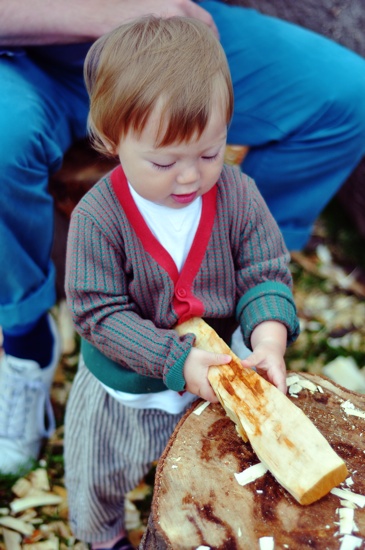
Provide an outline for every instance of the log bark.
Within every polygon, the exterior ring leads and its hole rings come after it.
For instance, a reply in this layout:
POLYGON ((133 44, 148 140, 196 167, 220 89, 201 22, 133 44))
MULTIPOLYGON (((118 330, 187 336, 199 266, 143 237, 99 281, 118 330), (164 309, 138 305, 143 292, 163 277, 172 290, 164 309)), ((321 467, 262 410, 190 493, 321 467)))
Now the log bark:
MULTIPOLYGON (((259 461, 249 442, 244 444, 220 404, 209 405, 199 417, 192 412, 200 405, 201 401, 193 406, 179 423, 160 460, 157 468, 152 506, 148 527, 140 546, 140 550, 195 550, 201 545, 220 550, 249 550, 259 548, 259 540, 263 537, 274 537, 275 548, 338 550, 341 545, 338 508, 344 507, 339 497, 331 493, 309 506, 301 506, 268 472, 255 481, 243 487, 238 484, 234 475, 259 461)), ((300 377, 321 387, 321 391, 312 392, 303 388, 297 397, 290 397, 291 401, 303 411, 346 463, 353 482, 349 487, 351 494, 365 494, 365 419, 347 414, 342 406, 348 399, 357 409, 365 410, 365 396, 349 391, 322 377, 300 372, 300 377)), ((357 507, 354 511, 354 521, 358 530, 351 534, 365 540, 365 508, 357 507)))
POLYGON ((196 335, 195 346, 204 350, 231 355, 232 361, 227 365, 210 367, 208 378, 215 392, 227 414, 236 425, 238 433, 245 441, 249 440, 260 461, 267 467, 280 484, 288 490, 300 504, 307 505, 319 499, 344 480, 348 473, 344 461, 335 453, 326 440, 306 415, 281 392, 252 369, 243 369, 239 359, 213 329, 200 318, 194 318, 176 327, 177 332, 182 335, 192 333, 196 335))

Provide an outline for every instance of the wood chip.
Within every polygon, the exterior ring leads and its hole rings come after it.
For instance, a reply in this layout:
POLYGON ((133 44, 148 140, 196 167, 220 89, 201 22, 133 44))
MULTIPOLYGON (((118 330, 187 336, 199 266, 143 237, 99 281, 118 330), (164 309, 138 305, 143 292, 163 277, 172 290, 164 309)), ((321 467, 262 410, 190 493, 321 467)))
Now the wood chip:
POLYGON ((23 550, 58 550, 59 548, 59 540, 55 538, 53 538, 46 541, 39 542, 32 544, 24 544, 23 546, 23 550))
POLYGON ((340 505, 345 508, 348 508, 355 509, 359 507, 354 503, 347 500, 340 500, 340 505))
POLYGON ((194 409, 193 413, 198 416, 210 405, 210 402, 208 400, 200 405, 195 409, 194 409))
POLYGON ((65 300, 61 300, 59 304, 58 319, 58 325, 61 341, 62 353, 65 355, 69 355, 75 352, 76 344, 75 331, 70 312, 65 300))
POLYGON ((351 401, 347 400, 340 405, 348 415, 350 415, 365 419, 365 411, 359 409, 355 407, 353 403, 351 401))
POLYGON ((362 508, 365 506, 365 496, 360 494, 354 493, 348 489, 342 489, 335 487, 337 488, 333 488, 330 492, 336 496, 354 503, 358 506, 362 508))
POLYGON ((307 389, 310 391, 315 392, 317 391, 317 387, 314 383, 309 380, 302 378, 301 378, 299 382, 303 389, 307 389))
POLYGON ((13 513, 18 513, 29 508, 44 506, 57 505, 61 503, 63 499, 58 495, 50 493, 44 493, 44 495, 31 496, 13 500, 10 504, 11 509, 13 513))
POLYGON ((3 528, 2 532, 6 549, 9 550, 21 550, 22 548, 21 544, 22 538, 21 534, 12 530, 4 528, 3 528))
POLYGON ((252 482, 261 477, 269 470, 263 463, 260 462, 246 469, 239 473, 234 474, 237 481, 241 486, 245 485, 252 482))
POLYGON ((363 539, 356 537, 352 535, 345 535, 342 540, 340 550, 355 550, 361 547, 363 539))
POLYGON ((37 516, 37 512, 33 509, 28 509, 19 517, 17 518, 20 519, 26 522, 33 522, 34 520, 37 516))
POLYGON ((43 468, 38 468, 38 469, 31 472, 29 476, 29 479, 33 488, 48 492, 50 488, 47 471, 43 468))
POLYGON ((28 479, 24 478, 19 478, 16 482, 12 487, 12 491, 17 497, 21 498, 27 495, 31 489, 32 488, 32 484, 31 483, 28 479))
POLYGON ((267 537, 261 537, 259 540, 259 546, 260 550, 274 550, 275 546, 274 538, 270 536, 265 536, 267 537))
POLYGON ((10 516, 0 517, 0 525, 6 528, 12 529, 13 530, 24 535, 29 536, 33 533, 35 527, 19 519, 10 516))
POLYGON ((297 375, 289 375, 291 376, 287 376, 286 381, 288 387, 289 387, 294 384, 298 383, 300 381, 300 377, 297 375))
POLYGON ((302 389, 306 389, 312 392, 319 391, 317 385, 310 381, 298 375, 287 376, 287 383, 289 394, 292 396, 296 396, 302 389))
POLYGON ((354 521, 354 510, 349 508, 341 508, 338 510, 339 518, 340 534, 343 535, 348 534, 352 534, 352 532, 358 530, 354 521))
POLYGON ((130 501, 127 499, 125 499, 125 526, 128 531, 135 529, 137 529, 141 524, 141 516, 139 511, 135 505, 135 504, 130 501))
POLYGON ((296 383, 289 386, 289 390, 288 390, 290 395, 292 396, 296 396, 302 390, 302 386, 298 383, 296 383))

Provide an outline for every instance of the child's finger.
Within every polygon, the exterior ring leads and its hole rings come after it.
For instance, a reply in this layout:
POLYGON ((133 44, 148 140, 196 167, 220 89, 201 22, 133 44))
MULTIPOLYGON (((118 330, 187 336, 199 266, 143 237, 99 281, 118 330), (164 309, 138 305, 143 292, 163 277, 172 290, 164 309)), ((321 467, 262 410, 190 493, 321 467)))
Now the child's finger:
POLYGON ((256 368, 260 361, 259 357, 256 356, 255 353, 253 353, 247 357, 246 358, 241 360, 241 364, 246 368, 256 368))
POLYGON ((274 372, 270 381, 281 391, 285 394, 286 394, 287 390, 286 377, 285 373, 278 372, 274 372))
POLYGON ((201 388, 199 393, 200 397, 212 403, 215 403, 219 401, 214 391, 210 385, 205 386, 207 387, 201 388))
POLYGON ((212 365, 217 366, 225 364, 228 364, 232 359, 231 355, 225 354, 213 353, 215 354, 211 354, 211 358, 209 360, 209 365, 212 366, 212 365))

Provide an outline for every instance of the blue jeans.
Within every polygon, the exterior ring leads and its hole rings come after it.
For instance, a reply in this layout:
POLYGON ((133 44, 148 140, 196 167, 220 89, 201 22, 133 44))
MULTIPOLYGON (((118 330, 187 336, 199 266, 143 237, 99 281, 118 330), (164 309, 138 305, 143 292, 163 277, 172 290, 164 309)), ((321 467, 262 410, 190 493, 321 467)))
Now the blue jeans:
MULTIPOLYGON (((295 26, 248 9, 228 6, 221 2, 204 1, 200 4, 214 16, 231 69, 235 92, 235 111, 228 138, 229 143, 250 145, 251 149, 243 164, 243 170, 254 178, 280 226, 289 249, 301 249, 307 242, 313 222, 325 205, 358 163, 365 152, 365 60, 329 40, 295 26)), ((2 139, 0 150, 0 170, 2 181, 0 197, 0 325, 7 329, 32 322, 55 303, 54 270, 50 258, 53 233, 53 204, 47 189, 49 175, 60 167, 63 155, 73 141, 85 135, 88 100, 83 84, 82 71, 83 46, 35 48, 24 55, 0 56, 0 124, 2 139)))
POLYGON ((214 16, 230 66, 235 92, 235 105, 234 116, 228 136, 228 143, 251 145, 250 151, 241 168, 255 180, 282 232, 289 250, 300 250, 308 240, 313 222, 365 154, 365 60, 330 40, 292 24, 260 14, 255 10, 236 7, 228 8, 219 2, 207 1, 200 4, 214 16))
POLYGON ((11 56, 3 54, 0 58, 0 126, 1 130, 0 161, 1 184, 0 205, 0 324, 4 329, 18 327, 32 322, 55 304, 55 271, 50 258, 53 236, 53 201, 48 192, 48 181, 51 174, 60 168, 64 153, 75 140, 85 136, 88 99, 84 86, 82 72, 83 54, 78 64, 74 64, 71 48, 64 48, 73 60, 73 64, 64 64, 59 59, 55 64, 45 54, 58 56, 60 48, 44 49, 35 49, 36 57, 21 51, 11 56))

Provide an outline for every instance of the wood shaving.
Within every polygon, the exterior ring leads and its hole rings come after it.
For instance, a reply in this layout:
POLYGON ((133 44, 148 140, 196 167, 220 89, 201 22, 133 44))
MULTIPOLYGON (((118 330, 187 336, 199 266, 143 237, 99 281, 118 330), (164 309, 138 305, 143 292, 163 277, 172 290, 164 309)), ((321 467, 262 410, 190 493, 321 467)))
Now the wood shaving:
POLYGON ((355 406, 351 401, 347 400, 340 405, 348 415, 350 415, 365 419, 365 411, 359 409, 355 407, 355 406))
POLYGON ((59 540, 55 538, 53 538, 46 541, 39 542, 31 544, 24 544, 23 546, 23 550, 58 550, 59 548, 59 540))
POLYGON ((260 462, 246 469, 239 473, 234 474, 237 481, 241 486, 245 485, 252 482, 261 477, 269 470, 263 463, 260 462))
POLYGON ((0 518, 0 526, 6 527, 24 535, 28 536, 32 534, 34 530, 33 526, 19 519, 9 516, 4 517, 0 518))
POLYGON ((294 384, 298 383, 300 381, 301 377, 297 375, 291 375, 286 378, 286 382, 288 387, 292 386, 294 384))
POLYGON ((291 396, 295 396, 303 389, 301 385, 298 383, 296 383, 289 386, 289 393, 291 396))
POLYGON ((360 494, 354 493, 348 489, 342 489, 335 487, 337 488, 333 488, 330 492, 334 495, 353 503, 362 508, 365 506, 365 496, 360 494))
POLYGON ((3 528, 2 532, 4 540, 5 546, 7 549, 16 550, 21 550, 21 544, 22 538, 21 534, 9 529, 3 528))
POLYGON ((347 500, 340 500, 340 502, 341 506, 347 508, 356 509, 357 507, 358 506, 354 503, 347 500))
POLYGON ((259 540, 259 546, 260 550, 274 550, 275 546, 274 538, 270 536, 265 536, 267 537, 261 537, 259 540))
POLYGON ((25 496, 28 494, 32 487, 30 480, 23 478, 19 478, 13 486, 12 491, 16 496, 20 498, 25 496))
POLYGON ((345 535, 342 540, 340 550, 355 550, 359 548, 362 544, 363 539, 356 537, 352 535, 345 535))
POLYGON ((194 408, 193 414, 197 415, 198 417, 210 404, 210 402, 208 400, 200 405, 195 409, 194 408))
POLYGON ((10 504, 11 509, 13 513, 18 513, 21 511, 26 510, 30 508, 43 506, 58 505, 63 501, 61 496, 50 493, 44 493, 43 495, 39 495, 27 497, 22 498, 13 500, 10 504))
POLYGON ((50 491, 50 487, 47 472, 44 468, 38 468, 30 473, 29 476, 29 480, 33 488, 36 489, 47 492, 50 491))
POLYGON ((297 397, 297 395, 303 389, 307 389, 313 393, 319 391, 324 390, 319 390, 319 387, 311 381, 301 377, 298 374, 293 376, 288 376, 286 381, 287 381, 288 390, 289 394, 293 397, 297 397))
POLYGON ((340 533, 342 535, 348 534, 352 534, 353 532, 358 530, 356 525, 354 521, 354 510, 349 508, 338 508, 339 519, 340 533))

